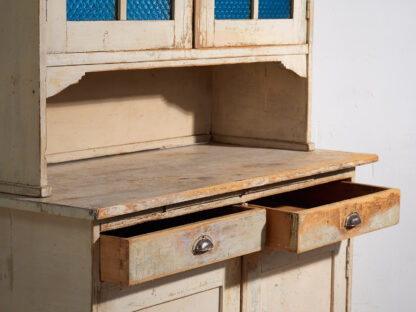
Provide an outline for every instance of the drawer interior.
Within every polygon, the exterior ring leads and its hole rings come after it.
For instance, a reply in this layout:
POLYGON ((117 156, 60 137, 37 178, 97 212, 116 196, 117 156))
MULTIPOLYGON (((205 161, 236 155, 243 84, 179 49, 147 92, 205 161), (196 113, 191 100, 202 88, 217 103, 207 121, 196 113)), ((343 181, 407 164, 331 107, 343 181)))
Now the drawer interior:
POLYGON ((130 238, 132 237, 169 229, 203 221, 210 219, 218 218, 243 212, 249 210, 246 208, 234 206, 229 206, 208 210, 202 211, 194 213, 166 219, 151 221, 120 229, 104 232, 101 234, 123 238, 130 238))
POLYGON ((359 197, 372 194, 386 190, 386 188, 368 185, 356 184, 346 181, 336 181, 290 192, 263 198, 250 202, 252 204, 278 209, 278 208, 294 210, 295 209, 299 211, 303 209, 308 209, 359 197))

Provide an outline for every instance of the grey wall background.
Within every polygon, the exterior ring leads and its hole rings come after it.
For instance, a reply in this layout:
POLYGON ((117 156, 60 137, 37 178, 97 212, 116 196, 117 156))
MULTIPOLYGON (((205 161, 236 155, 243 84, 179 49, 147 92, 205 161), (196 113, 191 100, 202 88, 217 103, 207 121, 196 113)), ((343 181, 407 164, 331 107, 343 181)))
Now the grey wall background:
POLYGON ((313 73, 312 132, 314 141, 318 148, 377 153, 381 159, 377 164, 359 168, 356 180, 363 183, 399 187, 402 191, 402 205, 400 226, 377 232, 355 239, 353 286, 353 312, 416 312, 416 104, 416 0, 393 1, 389 0, 315 0, 315 32, 313 73))

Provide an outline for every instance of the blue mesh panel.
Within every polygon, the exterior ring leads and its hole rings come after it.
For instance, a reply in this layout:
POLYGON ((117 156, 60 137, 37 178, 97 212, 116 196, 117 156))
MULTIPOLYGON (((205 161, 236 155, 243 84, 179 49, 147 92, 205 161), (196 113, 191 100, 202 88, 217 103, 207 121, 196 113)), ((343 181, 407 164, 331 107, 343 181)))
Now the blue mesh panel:
POLYGON ((86 21, 109 20, 116 20, 116 0, 67 0, 67 21, 86 21))
POLYGON ((127 20, 171 20, 171 13, 172 9, 171 0, 127 0, 127 20))
POLYGON ((259 19, 290 19, 292 10, 292 0, 259 0, 259 19))
POLYGON ((251 19, 251 0, 215 0, 215 19, 251 19))

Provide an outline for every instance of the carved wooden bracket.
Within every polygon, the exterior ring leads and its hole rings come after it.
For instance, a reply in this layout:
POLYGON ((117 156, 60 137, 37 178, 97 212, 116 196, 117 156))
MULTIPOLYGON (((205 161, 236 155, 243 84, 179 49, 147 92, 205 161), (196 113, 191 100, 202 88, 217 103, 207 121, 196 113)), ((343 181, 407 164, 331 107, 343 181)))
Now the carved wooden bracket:
POLYGON ((86 74, 85 67, 79 67, 73 66, 75 67, 49 67, 47 71, 47 97, 51 97, 57 94, 71 85, 78 83, 82 78, 86 74))

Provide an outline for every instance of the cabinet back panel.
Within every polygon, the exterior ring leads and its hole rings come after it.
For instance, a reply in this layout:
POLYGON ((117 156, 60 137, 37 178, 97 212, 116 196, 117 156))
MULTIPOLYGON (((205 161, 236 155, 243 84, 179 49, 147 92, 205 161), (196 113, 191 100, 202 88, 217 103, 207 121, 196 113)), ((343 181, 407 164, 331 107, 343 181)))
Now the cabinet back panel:
MULTIPOLYGON (((210 130, 211 110, 211 72, 209 68, 194 68, 164 69, 151 70, 109 72, 87 74, 78 84, 49 99, 47 105, 47 154, 49 159, 69 160, 76 158, 85 158, 81 156, 66 157, 65 154, 83 151, 93 151, 85 154, 89 157, 102 155, 98 151, 94 154, 94 150, 105 148, 110 149, 115 146, 124 146, 138 143, 209 134, 210 130)), ((117 154, 117 152, 103 152, 107 154, 117 154)), ((155 144, 153 148, 162 147, 155 144)))
POLYGON ((125 153, 171 146, 189 145, 195 143, 209 142, 212 133, 213 141, 249 146, 283 148, 299 150, 308 150, 308 126, 307 79, 299 76, 279 63, 256 63, 206 67, 191 67, 95 73, 89 73, 79 83, 48 99, 47 106, 47 157, 49 163, 125 153))

